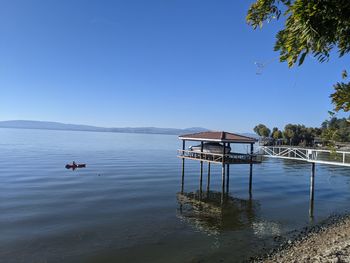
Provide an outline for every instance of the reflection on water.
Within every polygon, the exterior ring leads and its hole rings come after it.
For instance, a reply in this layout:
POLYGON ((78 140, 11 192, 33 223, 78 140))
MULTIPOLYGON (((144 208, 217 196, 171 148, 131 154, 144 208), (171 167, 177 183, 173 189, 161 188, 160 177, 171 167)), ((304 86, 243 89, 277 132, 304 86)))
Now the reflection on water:
POLYGON ((216 235, 223 231, 241 229, 250 226, 254 221, 259 208, 259 203, 251 199, 245 200, 225 195, 224 202, 221 201, 222 193, 213 191, 200 193, 200 191, 185 193, 177 193, 177 200, 179 204, 178 213, 178 217, 192 225, 197 229, 212 235, 216 235))
POLYGON ((219 235, 224 232, 229 231, 236 231, 244 229, 252 229, 255 235, 259 237, 270 236, 279 236, 281 233, 281 228, 279 223, 259 219, 259 211, 261 206, 258 201, 251 198, 246 200, 238 198, 235 198, 229 195, 225 195, 224 202, 222 202, 222 193, 213 191, 205 192, 195 191, 197 192, 181 193, 177 193, 177 200, 179 205, 177 211, 177 215, 180 219, 193 227, 197 230, 211 236, 219 235))

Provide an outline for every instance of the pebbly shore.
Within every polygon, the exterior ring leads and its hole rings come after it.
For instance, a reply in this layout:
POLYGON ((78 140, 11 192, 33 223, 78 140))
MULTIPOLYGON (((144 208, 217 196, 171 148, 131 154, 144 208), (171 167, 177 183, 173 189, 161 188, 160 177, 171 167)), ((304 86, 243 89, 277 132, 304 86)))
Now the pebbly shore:
POLYGON ((322 223, 309 228, 305 228, 297 235, 294 238, 288 239, 278 248, 263 256, 252 259, 251 262, 262 262, 266 263, 279 262, 283 263, 286 262, 290 263, 293 262, 317 262, 321 263, 325 262, 336 263, 350 262, 350 214, 345 215, 333 215, 322 223))

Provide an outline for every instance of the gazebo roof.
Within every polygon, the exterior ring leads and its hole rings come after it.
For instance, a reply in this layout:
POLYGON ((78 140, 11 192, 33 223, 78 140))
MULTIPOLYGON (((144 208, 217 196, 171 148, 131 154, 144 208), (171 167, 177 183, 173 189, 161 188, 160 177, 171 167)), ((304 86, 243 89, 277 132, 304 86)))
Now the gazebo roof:
POLYGON ((181 135, 180 134, 179 139, 184 140, 196 141, 217 142, 239 143, 254 143, 258 141, 258 140, 254 138, 232 133, 221 131, 208 131, 206 132, 202 132, 190 134, 181 135))

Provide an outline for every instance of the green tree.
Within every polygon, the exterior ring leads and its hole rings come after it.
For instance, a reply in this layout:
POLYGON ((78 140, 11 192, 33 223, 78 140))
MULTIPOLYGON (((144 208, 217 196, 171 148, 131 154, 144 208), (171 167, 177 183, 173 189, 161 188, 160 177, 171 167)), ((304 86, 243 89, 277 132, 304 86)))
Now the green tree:
POLYGON ((345 70, 342 75, 343 81, 341 82, 337 82, 334 86, 335 91, 334 93, 330 95, 332 102, 335 106, 335 111, 337 111, 342 110, 346 112, 350 110, 350 82, 346 83, 347 82, 343 82, 347 79, 347 73, 345 70))
POLYGON ((295 124, 287 124, 284 129, 283 134, 283 136, 289 144, 294 145, 311 146, 313 143, 315 136, 315 131, 317 131, 313 128, 308 128, 303 125, 295 124))
POLYGON ((272 138, 276 140, 280 139, 284 136, 282 136, 282 132, 276 127, 274 128, 273 129, 273 130, 271 134, 272 138))
POLYGON ((287 142, 288 143, 292 145, 295 145, 292 143, 294 143, 296 135, 295 132, 296 134, 295 126, 292 124, 287 124, 284 129, 283 134, 283 136, 287 142))
MULTIPOLYGON (((282 15, 285 19, 285 23, 284 28, 277 33, 275 45, 274 49, 280 53, 280 61, 288 63, 289 67, 293 66, 297 61, 300 66, 308 54, 311 54, 321 62, 328 61, 332 49, 336 49, 340 57, 350 51, 350 0, 257 0, 251 5, 247 15, 247 22, 254 28, 262 27, 264 22, 269 22, 273 19, 279 19, 282 15)), ((350 101, 350 82, 342 82, 335 85, 335 92, 330 95, 336 111, 342 110, 349 111, 350 101)))
POLYGON ((335 117, 331 118, 331 119, 327 120, 322 123, 322 133, 321 137, 327 142, 333 144, 336 142, 349 142, 350 140, 350 125, 347 119, 343 118, 339 119, 335 117))
POLYGON ((314 140, 316 136, 316 131, 315 129, 310 127, 306 127, 303 125, 299 125, 300 132, 299 139, 299 145, 306 146, 312 146, 314 142, 314 140))
POLYGON ((258 135, 262 137, 269 137, 269 136, 271 132, 269 128, 263 124, 260 124, 254 127, 254 132, 258 135))
POLYGON ((275 126, 272 130, 271 135, 270 133, 271 138, 273 138, 273 134, 279 129, 276 127, 275 126))

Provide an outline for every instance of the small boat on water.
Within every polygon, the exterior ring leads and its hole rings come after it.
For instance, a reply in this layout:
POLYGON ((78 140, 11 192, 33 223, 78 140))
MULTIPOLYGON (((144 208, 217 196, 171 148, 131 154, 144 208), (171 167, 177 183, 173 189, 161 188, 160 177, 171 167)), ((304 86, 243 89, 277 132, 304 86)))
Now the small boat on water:
MULTIPOLYGON (((213 142, 203 143, 203 152, 206 153, 222 154, 223 152, 223 148, 224 146, 222 144, 213 142)), ((190 151, 201 152, 201 145, 198 145, 194 146, 190 146, 189 149, 190 151)), ((231 150, 231 147, 227 146, 225 148, 225 154, 229 154, 231 150)))
POLYGON ((78 168, 85 168, 86 166, 86 164, 76 164, 73 160, 73 163, 71 164, 66 164, 65 168, 68 169, 72 169, 74 170, 78 168))

